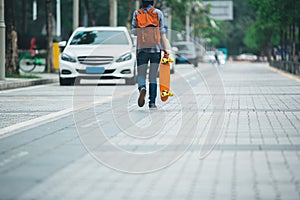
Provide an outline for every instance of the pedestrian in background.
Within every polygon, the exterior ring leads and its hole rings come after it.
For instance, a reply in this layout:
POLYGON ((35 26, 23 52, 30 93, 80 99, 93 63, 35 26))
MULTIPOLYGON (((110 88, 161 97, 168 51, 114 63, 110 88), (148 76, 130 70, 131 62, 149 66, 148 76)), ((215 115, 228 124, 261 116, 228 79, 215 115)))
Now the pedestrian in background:
POLYGON ((132 30, 133 34, 137 36, 137 70, 138 74, 137 78, 139 94, 138 102, 138 106, 143 107, 145 103, 146 89, 146 76, 148 67, 148 63, 150 62, 149 77, 149 108, 156 108, 157 86, 157 77, 158 69, 161 58, 161 51, 164 51, 165 54, 169 54, 168 49, 167 51, 166 32, 164 22, 164 17, 162 11, 154 7, 154 0, 142 0, 142 8, 137 10, 133 13, 132 24, 132 30))
POLYGON ((218 58, 219 54, 218 50, 214 47, 213 46, 214 55, 216 64, 219 65, 220 65, 219 56, 218 58))

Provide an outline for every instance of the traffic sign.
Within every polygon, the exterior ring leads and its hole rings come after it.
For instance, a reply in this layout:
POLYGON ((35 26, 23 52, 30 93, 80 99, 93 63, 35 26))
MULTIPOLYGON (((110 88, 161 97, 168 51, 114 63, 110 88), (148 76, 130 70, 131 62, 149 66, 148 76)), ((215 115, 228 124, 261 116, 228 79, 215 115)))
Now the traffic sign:
POLYGON ((218 20, 233 20, 233 2, 231 1, 205 1, 202 3, 206 6, 211 5, 210 15, 213 19, 218 20))

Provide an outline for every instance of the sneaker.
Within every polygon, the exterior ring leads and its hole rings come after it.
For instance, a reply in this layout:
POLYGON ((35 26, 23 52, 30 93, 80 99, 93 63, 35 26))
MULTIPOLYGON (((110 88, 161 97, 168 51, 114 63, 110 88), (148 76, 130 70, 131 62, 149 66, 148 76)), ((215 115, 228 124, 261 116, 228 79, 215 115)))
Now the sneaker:
POLYGON ((145 88, 141 88, 140 93, 138 100, 138 105, 139 107, 143 107, 145 103, 145 101, 146 89, 145 88))
POLYGON ((149 104, 149 108, 152 109, 157 109, 157 106, 154 104, 149 104))

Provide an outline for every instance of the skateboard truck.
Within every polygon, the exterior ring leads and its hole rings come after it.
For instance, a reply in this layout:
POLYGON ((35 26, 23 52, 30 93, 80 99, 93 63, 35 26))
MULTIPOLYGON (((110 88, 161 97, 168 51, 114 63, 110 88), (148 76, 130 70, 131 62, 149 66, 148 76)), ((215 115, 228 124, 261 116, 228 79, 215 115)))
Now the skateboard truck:
POLYGON ((166 90, 163 90, 161 93, 161 97, 172 96, 174 95, 174 93, 170 91, 166 90))

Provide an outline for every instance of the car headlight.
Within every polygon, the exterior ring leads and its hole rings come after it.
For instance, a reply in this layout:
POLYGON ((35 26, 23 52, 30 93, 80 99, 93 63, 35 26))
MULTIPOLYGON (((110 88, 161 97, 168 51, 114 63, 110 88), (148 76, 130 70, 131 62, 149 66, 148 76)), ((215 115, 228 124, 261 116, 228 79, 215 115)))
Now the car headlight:
POLYGON ((132 54, 131 53, 127 53, 123 55, 116 60, 116 62, 122 62, 127 61, 132 59, 132 54))
POLYGON ((76 62, 76 58, 69 55, 65 53, 63 53, 62 52, 61 57, 62 60, 74 63, 76 62))

